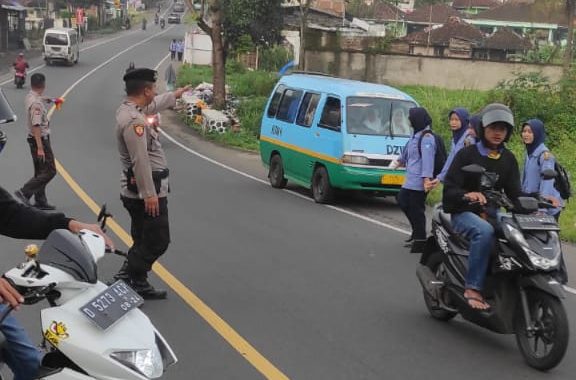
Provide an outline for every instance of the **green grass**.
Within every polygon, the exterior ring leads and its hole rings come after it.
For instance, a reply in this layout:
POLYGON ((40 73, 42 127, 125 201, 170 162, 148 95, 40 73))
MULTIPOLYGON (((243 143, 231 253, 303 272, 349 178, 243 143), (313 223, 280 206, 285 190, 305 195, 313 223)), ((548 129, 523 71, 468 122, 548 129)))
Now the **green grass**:
MULTIPOLYGON (((213 141, 243 149, 258 151, 258 142, 256 138, 267 99, 277 79, 274 74, 260 71, 253 72, 242 70, 228 70, 227 82, 233 94, 241 98, 238 114, 243 128, 241 133, 228 133, 221 135, 208 134, 207 138, 213 141)), ((448 125, 448 112, 455 107, 466 107, 472 114, 478 112, 488 103, 504 100, 502 94, 494 91, 487 92, 470 90, 451 90, 435 87, 413 86, 402 86, 398 88, 414 97, 419 104, 427 109, 432 117, 434 130, 444 138, 448 148, 451 135, 448 125)), ((554 128, 554 121, 546 125, 550 135, 548 145, 559 160, 570 172, 576 188, 576 160, 571 159, 576 151, 576 140, 573 136, 575 132, 559 124, 554 128)), ((178 75, 178 85, 190 84, 196 85, 202 82, 212 82, 212 71, 210 67, 186 66, 178 75)), ((576 243, 576 200, 567 203, 560 220, 562 238, 576 243)), ((520 167, 522 167, 525 154, 525 150, 520 138, 519 132, 516 131, 508 145, 518 159, 520 167)), ((518 126, 524 120, 533 117, 542 117, 546 123, 547 119, 539 114, 534 105, 525 110, 514 107, 518 126)), ((441 201, 442 189, 440 187, 431 192, 428 198, 428 203, 433 204, 441 201)), ((199 126, 193 127, 200 130, 199 126)))

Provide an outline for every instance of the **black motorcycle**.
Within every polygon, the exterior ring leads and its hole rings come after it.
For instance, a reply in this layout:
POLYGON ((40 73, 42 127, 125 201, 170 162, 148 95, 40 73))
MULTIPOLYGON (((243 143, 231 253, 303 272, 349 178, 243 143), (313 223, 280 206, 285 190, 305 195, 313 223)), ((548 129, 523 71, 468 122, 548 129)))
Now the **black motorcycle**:
POLYGON ((161 29, 164 29, 165 27, 165 20, 162 16, 162 18, 160 18, 160 25, 161 29))
MULTIPOLYGON (((569 328, 567 316, 562 301, 566 295, 559 279, 562 268, 562 251, 559 235, 559 226, 554 218, 545 214, 537 213, 539 209, 552 207, 550 203, 530 197, 519 197, 516 207, 502 192, 494 190, 498 175, 486 172, 480 165, 470 165, 463 168, 464 175, 480 175, 481 190, 488 202, 487 206, 507 212, 499 212, 493 223, 496 233, 496 241, 490 264, 483 295, 491 307, 486 311, 471 308, 464 297, 465 281, 468 265, 468 254, 469 242, 452 229, 450 215, 443 212, 442 205, 435 206, 432 223, 432 236, 428 240, 426 249, 421 258, 417 274, 423 289, 424 300, 429 313, 438 320, 449 321, 460 313, 464 319, 495 332, 503 334, 515 334, 518 347, 528 365, 542 371, 548 370, 558 365, 565 355, 569 340, 569 328)), ((544 172, 544 179, 555 178, 554 169, 544 172)))

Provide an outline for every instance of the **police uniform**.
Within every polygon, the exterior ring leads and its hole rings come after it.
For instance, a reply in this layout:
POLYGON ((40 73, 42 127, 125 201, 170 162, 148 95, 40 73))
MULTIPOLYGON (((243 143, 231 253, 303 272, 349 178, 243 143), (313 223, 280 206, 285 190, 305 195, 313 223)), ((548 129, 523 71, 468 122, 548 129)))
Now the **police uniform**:
MULTIPOLYGON (((167 200, 169 187, 168 180, 169 173, 165 156, 159 137, 159 132, 146 122, 146 115, 156 113, 176 105, 176 99, 173 93, 167 93, 156 97, 149 106, 142 108, 128 99, 124 100, 116 112, 116 134, 122 167, 121 184, 121 199, 131 218, 131 235, 134 242, 128 253, 128 258, 115 278, 127 280, 145 299, 166 298, 166 292, 154 289, 147 281, 147 274, 151 269, 154 262, 167 250, 170 240, 167 200), (153 217, 145 212, 144 199, 155 196, 159 199, 159 216, 153 217)), ((124 81, 141 80, 155 83, 157 75, 153 69, 134 69, 124 76, 124 81)))
POLYGON ((32 157, 34 166, 34 176, 15 194, 27 204, 29 200, 33 195, 35 198, 35 206, 41 209, 54 209, 54 207, 48 204, 45 189, 48 183, 53 179, 57 172, 53 153, 50 141, 50 129, 45 101, 39 94, 32 90, 27 95, 25 99, 25 105, 27 113, 28 125, 28 136, 27 141, 30 147, 32 157), (43 160, 37 156, 38 147, 33 132, 33 128, 40 128, 41 132, 41 139, 45 157, 43 160))

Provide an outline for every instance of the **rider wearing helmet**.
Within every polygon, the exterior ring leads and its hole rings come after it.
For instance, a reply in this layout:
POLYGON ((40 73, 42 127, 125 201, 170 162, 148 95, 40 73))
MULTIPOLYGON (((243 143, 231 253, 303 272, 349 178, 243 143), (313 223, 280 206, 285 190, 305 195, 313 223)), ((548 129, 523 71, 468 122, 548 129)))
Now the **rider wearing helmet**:
POLYGON ((494 103, 483 108, 481 115, 481 124, 479 128, 479 142, 461 150, 456 156, 446 175, 443 193, 443 207, 445 212, 452 214, 452 221, 453 229, 467 238, 470 242, 469 266, 466 278, 466 288, 463 296, 468 300, 469 306, 474 309, 486 310, 491 307, 483 298, 482 293, 490 256, 493 248, 495 233, 493 226, 487 221, 496 214, 496 210, 483 207, 487 204, 486 198, 480 191, 479 175, 465 173, 462 168, 468 165, 475 164, 482 166, 486 171, 499 175, 494 190, 503 190, 509 198, 514 203, 521 194, 521 187, 518 163, 512 152, 506 148, 505 144, 511 136, 514 126, 514 119, 511 109, 502 104, 494 103))
MULTIPOLYGON (((105 237, 108 246, 112 247, 112 242, 101 230, 98 225, 86 224, 67 217, 61 213, 47 213, 24 205, 18 202, 4 189, 0 186, 0 235, 21 239, 45 239, 54 229, 67 229, 77 234, 82 229, 88 229, 105 237)), ((0 332, 4 335, 6 342, 2 349, 3 358, 14 374, 14 380, 30 380, 35 379, 41 362, 41 354, 32 342, 19 322, 10 314, 0 323, 0 332)), ((0 279, 0 303, 6 303, 15 308, 24 300, 13 287, 4 279, 0 279)), ((14 114, 9 104, 0 90, 0 120, 14 121, 14 114)), ((0 153, 6 144, 6 135, 0 130, 0 153)), ((1 304, 0 309, 0 315, 4 315, 8 306, 1 304)))

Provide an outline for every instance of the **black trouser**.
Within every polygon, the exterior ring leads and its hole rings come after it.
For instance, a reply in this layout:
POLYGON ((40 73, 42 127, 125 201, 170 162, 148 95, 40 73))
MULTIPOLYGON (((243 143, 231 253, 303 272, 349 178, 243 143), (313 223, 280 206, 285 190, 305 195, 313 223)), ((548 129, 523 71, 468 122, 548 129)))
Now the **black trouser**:
POLYGON ((177 52, 178 57, 178 61, 182 61, 183 56, 183 52, 177 52))
POLYGON ((129 213, 131 218, 131 235, 134 243, 128 252, 128 271, 131 275, 138 276, 143 276, 151 270, 152 266, 157 259, 164 254, 167 249, 170 242, 169 223, 167 203, 167 197, 159 197, 159 203, 160 215, 156 217, 152 217, 145 212, 144 200, 138 199, 134 199, 125 197, 121 197, 124 206, 129 213))
POLYGON ((416 240, 426 240, 426 225, 425 204, 427 193, 423 191, 419 191, 402 188, 398 196, 398 202, 401 209, 409 220, 412 230, 412 237, 416 240))
POLYGON ((45 155, 45 159, 43 160, 38 157, 37 151, 38 149, 35 138, 29 137, 27 140, 30 148, 34 166, 34 177, 29 180, 22 188, 21 191, 26 198, 35 197, 36 204, 47 204, 45 189, 47 185, 55 176, 57 172, 56 169, 54 157, 49 137, 43 137, 42 140, 43 148, 45 155))
POLYGON ((171 57, 172 62, 176 57, 176 51, 170 51, 171 57))

